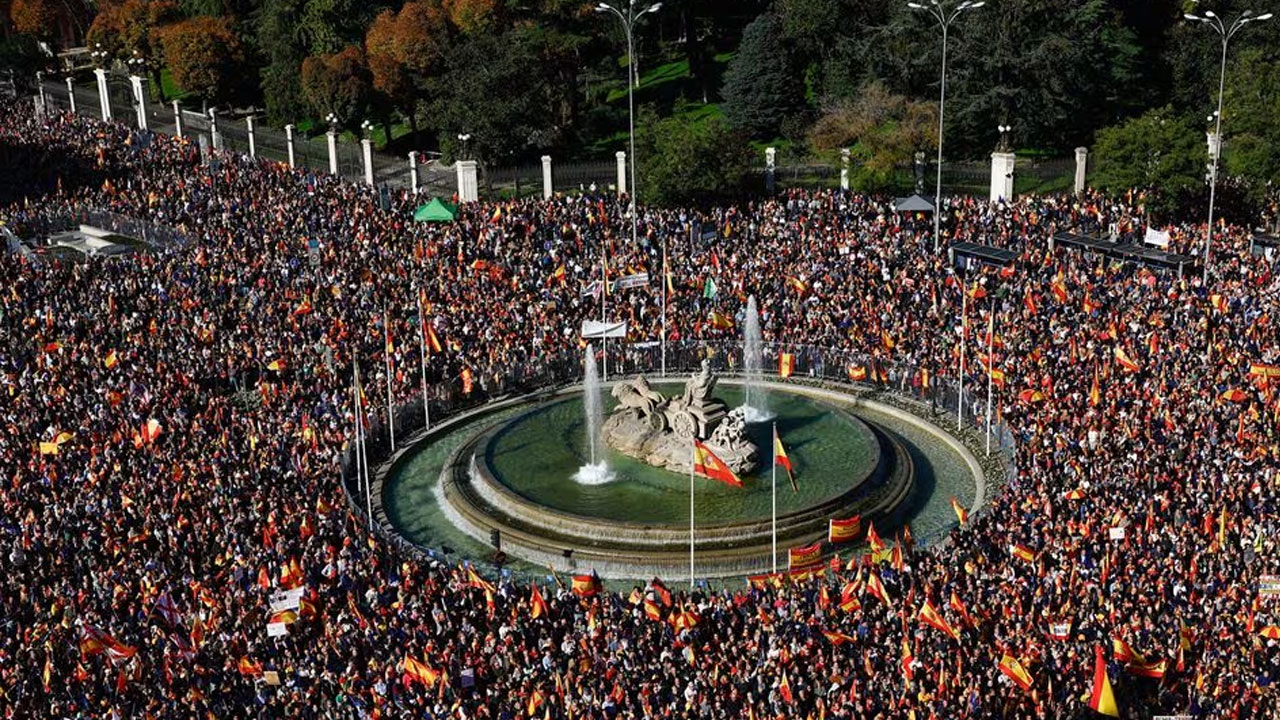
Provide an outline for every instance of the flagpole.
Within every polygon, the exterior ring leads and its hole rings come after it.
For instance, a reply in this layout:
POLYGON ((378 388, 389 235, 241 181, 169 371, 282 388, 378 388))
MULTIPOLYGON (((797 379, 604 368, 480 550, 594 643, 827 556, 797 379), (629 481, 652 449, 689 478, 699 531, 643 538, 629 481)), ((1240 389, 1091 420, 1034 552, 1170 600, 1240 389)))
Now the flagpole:
POLYGON ((367 451, 367 440, 364 429, 363 408, 363 394, 357 364, 355 368, 357 411, 357 427, 360 439, 360 448, 363 461, 365 481, 364 486, 366 498, 367 524, 368 529, 372 531, 371 494, 371 479, 367 451))
MULTIPOLYGON (((607 273, 607 241, 602 232, 601 239, 601 322, 602 326, 606 325, 608 284, 607 273)), ((602 334, 602 381, 607 382, 608 375, 607 346, 608 329, 603 327, 602 334)))
POLYGON ((962 294, 961 325, 962 335, 960 358, 960 369, 958 387, 957 430, 962 429, 962 417, 964 394, 965 356, 967 337, 967 322, 966 315, 968 294, 963 281, 960 282, 962 294))
POLYGON ((661 279, 662 287, 661 350, 661 376, 666 378, 667 323, 668 281, 669 275, 667 253, 667 245, 665 239, 665 233, 661 233, 663 267, 662 271, 663 275, 661 279))
POLYGON ((392 358, 391 335, 389 315, 384 303, 384 315, 385 355, 387 379, 386 386, 387 390, 388 424, 391 452, 395 451, 394 409, 392 393, 392 358))
POLYGON ((689 567, 689 580, 691 590, 695 584, 695 576, 694 553, 695 549, 694 530, 695 526, 694 519, 694 473, 696 465, 696 438, 691 446, 690 491, 690 544, 689 567))
POLYGON ((995 358, 993 352, 995 307, 993 302, 990 310, 988 340, 988 382, 986 408, 986 455, 990 456, 991 448, 992 414, 993 390, 993 375, 995 367, 995 358))
POLYGON ((425 318, 423 310, 421 291, 419 289, 417 296, 419 323, 422 395, 424 408, 424 430, 430 430, 430 418, 427 385, 427 361, 425 341, 425 318))
POLYGON ((774 447, 771 450, 774 456, 771 471, 772 497, 771 559, 772 563, 772 573, 777 574, 777 510, 776 487, 777 449, 778 438, 776 430, 776 421, 774 421, 772 430, 774 447))

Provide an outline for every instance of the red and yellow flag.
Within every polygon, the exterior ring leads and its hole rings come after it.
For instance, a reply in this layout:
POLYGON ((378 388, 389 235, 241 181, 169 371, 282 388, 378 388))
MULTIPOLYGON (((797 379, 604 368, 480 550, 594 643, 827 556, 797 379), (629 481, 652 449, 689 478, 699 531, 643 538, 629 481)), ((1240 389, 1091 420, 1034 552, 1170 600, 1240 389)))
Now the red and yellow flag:
POLYGON ((793 465, 775 429, 774 436, 774 459, 775 465, 783 467, 786 471, 793 491, 798 492, 798 486, 795 479, 793 465))
POLYGON ((778 373, 781 378, 787 378, 791 376, 794 370, 795 360, 794 354, 790 353, 781 353, 779 356, 779 364, 778 373))
POLYGON ((1139 372, 1140 366, 1129 357, 1122 347, 1117 344, 1113 351, 1114 358, 1127 372, 1139 372))
POLYGON ((694 473, 698 475, 719 481, 734 487, 744 487, 741 479, 719 458, 708 448, 695 438, 694 443, 694 473))
POLYGON ((861 514, 849 518, 843 519, 837 519, 833 518, 829 520, 829 529, 828 542, 835 544, 847 542, 851 541, 857 538, 861 531, 861 514))
POLYGON ((405 682, 420 682, 428 688, 433 687, 440 677, 441 672, 432 668, 410 656, 406 655, 403 662, 404 676, 405 682))
POLYGON ((812 543, 814 544, 789 549, 788 553, 789 565, 790 569, 805 568, 811 566, 821 561, 821 543, 812 543))
POLYGON ((1011 554, 1029 563, 1034 563, 1036 559, 1036 554, 1031 550, 1025 546, 1020 544, 1014 544, 1011 548, 1011 554))
POLYGON ((1016 658, 1006 654, 1000 659, 998 666, 1001 673, 1008 677, 1017 685, 1025 691, 1030 691, 1032 687, 1033 681, 1031 677, 1021 665, 1016 658))
POLYGON ((968 511, 960 505, 955 497, 950 497, 950 503, 952 508, 958 519, 960 526, 963 527, 967 525, 968 519, 968 511))
POLYGON ((875 530, 873 522, 870 522, 868 526, 867 539, 868 544, 873 554, 882 552, 885 548, 885 544, 875 530))
POLYGON ((580 597, 588 597, 596 595, 600 589, 600 582, 598 577, 594 573, 589 575, 574 575, 572 581, 572 592, 580 597))
POLYGON ((1104 655, 1101 646, 1095 646, 1095 665, 1092 689, 1088 703, 1090 708, 1101 714, 1118 718, 1120 715, 1107 673, 1104 655))
POLYGON ((956 640, 959 640, 959 634, 957 630, 950 625, 932 605, 927 599, 919 612, 918 619, 928 625, 940 631, 956 640))
POLYGON ((531 614, 532 618, 535 619, 548 614, 548 607, 536 584, 531 584, 531 596, 530 600, 531 614))

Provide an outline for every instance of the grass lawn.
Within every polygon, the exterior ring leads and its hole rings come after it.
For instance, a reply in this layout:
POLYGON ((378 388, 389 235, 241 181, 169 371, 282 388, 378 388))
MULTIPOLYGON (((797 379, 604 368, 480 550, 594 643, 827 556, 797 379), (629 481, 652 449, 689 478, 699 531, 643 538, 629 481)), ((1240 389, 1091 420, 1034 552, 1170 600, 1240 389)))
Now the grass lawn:
POLYGON ((176 85, 169 70, 166 67, 161 69, 160 79, 164 97, 168 103, 174 100, 183 101, 194 97, 192 94, 182 89, 176 85))

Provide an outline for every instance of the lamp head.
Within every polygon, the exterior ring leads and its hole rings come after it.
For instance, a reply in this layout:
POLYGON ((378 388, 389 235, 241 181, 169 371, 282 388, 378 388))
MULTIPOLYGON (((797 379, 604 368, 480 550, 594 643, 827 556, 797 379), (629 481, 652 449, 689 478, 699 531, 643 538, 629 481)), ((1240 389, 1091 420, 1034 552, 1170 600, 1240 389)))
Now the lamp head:
POLYGON ((1270 19, 1275 15, 1269 11, 1268 13, 1263 14, 1253 18, 1253 20, 1260 21, 1265 21, 1270 19))
POLYGON ((1204 14, 1206 18, 1215 18, 1216 14, 1211 10, 1206 10, 1204 14))

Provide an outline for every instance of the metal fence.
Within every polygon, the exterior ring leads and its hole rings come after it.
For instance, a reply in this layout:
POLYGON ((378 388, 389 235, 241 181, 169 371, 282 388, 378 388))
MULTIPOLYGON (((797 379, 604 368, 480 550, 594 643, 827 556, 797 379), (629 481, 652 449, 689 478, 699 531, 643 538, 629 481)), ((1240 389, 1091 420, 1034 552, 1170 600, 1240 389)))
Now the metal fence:
POLYGON ((44 236, 77 229, 81 224, 140 240, 153 247, 162 250, 174 249, 188 244, 189 238, 182 232, 173 228, 155 224, 132 217, 98 209, 86 209, 64 213, 49 213, 22 220, 20 229, 27 235, 44 236))
MULTIPOLYGON (((1016 194, 1042 193, 1068 191, 1073 188, 1076 164, 1074 158, 1052 158, 1018 157, 1015 162, 1014 181, 1016 194)), ((989 162, 975 161, 944 162, 942 179, 944 194, 985 196, 989 194, 991 166, 989 162)), ((774 168, 774 181, 777 188, 818 188, 839 186, 841 168, 837 164, 782 164, 774 168)), ((914 191, 916 184, 916 167, 910 164, 903 164, 894 169, 884 181, 883 190, 904 194, 914 191)), ((924 194, 933 195, 937 180, 936 164, 929 162, 920 170, 924 194)), ((851 182, 856 186, 857 167, 850 166, 851 182)), ((762 189, 768 185, 763 168, 759 182, 762 189)))
MULTIPOLYGON (((887 362, 862 353, 833 348, 790 344, 765 344, 762 365, 777 368, 780 353, 791 353, 795 368, 788 382, 839 385, 852 393, 932 415, 937 424, 968 438, 970 445, 981 441, 990 427, 990 447, 1003 461, 1005 477, 988 477, 988 502, 996 486, 1012 481, 1016 472, 1016 437, 994 414, 988 426, 985 380, 973 375, 966 381, 963 402, 959 385, 952 380, 924 380, 933 375, 932 369, 899 362, 887 362)), ((502 367, 474 374, 472 393, 465 393, 460 376, 429 386, 430 417, 433 426, 488 404, 526 396, 532 399, 548 391, 582 382, 582 355, 577 351, 547 356, 527 365, 502 367)), ((644 374, 655 380, 682 380, 686 374, 697 370, 705 358, 720 375, 740 376, 744 367, 742 344, 733 342, 673 344, 664 349, 656 342, 613 344, 598 352, 607 380, 644 374)), ((361 522, 391 547, 417 557, 458 560, 442 547, 419 546, 399 536, 378 509, 371 523, 355 465, 358 446, 352 442, 341 455, 342 485, 349 505, 361 522)), ((398 396, 393 413, 399 448, 419 440, 425 424, 421 392, 398 396)), ((369 410, 373 414, 365 435, 368 464, 375 468, 392 456, 385 403, 369 410)), ((917 538, 922 548, 939 543, 944 537, 917 538)), ((978 518, 987 511, 977 507, 971 515, 978 518)), ((470 561, 485 565, 483 558, 467 557, 470 561)), ((769 380, 782 379, 770 371, 765 377, 769 380)), ((369 388, 366 395, 373 398, 377 393, 369 388)), ((380 482, 372 492, 381 493, 380 482)))

